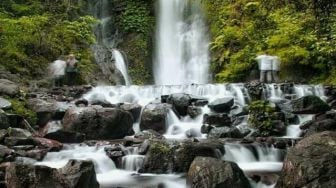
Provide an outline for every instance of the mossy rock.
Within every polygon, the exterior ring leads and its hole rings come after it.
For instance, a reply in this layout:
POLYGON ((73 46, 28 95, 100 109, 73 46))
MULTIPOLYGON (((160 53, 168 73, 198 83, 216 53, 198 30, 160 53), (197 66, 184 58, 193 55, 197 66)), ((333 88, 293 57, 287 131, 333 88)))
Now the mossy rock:
POLYGON ((297 114, 314 114, 325 113, 325 112, 330 110, 331 108, 329 105, 318 97, 316 96, 306 96, 295 100, 291 101, 292 109, 292 113, 297 114))

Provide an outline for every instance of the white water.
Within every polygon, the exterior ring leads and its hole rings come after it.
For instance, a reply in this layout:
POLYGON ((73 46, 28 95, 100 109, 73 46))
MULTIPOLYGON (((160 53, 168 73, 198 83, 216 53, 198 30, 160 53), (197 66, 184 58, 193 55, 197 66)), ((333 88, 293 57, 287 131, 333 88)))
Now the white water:
POLYGON ((116 68, 120 71, 123 76, 125 83, 126 86, 130 85, 130 80, 127 70, 127 68, 125 60, 122 54, 119 50, 115 49, 112 50, 113 57, 115 61, 116 68))
POLYGON ((227 161, 231 161, 237 163, 242 170, 246 172, 277 172, 281 171, 282 165, 280 154, 280 151, 277 149, 267 147, 259 146, 253 146, 257 153, 255 156, 252 151, 243 145, 237 144, 227 144, 223 147, 225 147, 225 154, 222 158, 227 161))
MULTIPOLYGON (((54 168, 63 168, 70 159, 85 160, 92 160, 94 164, 97 175, 97 179, 100 185, 100 188, 121 187, 137 188, 153 186, 163 184, 167 187, 172 188, 186 188, 186 180, 179 175, 169 174, 137 174, 134 169, 137 165, 133 166, 133 159, 137 157, 125 157, 126 169, 116 169, 114 162, 109 158, 106 155, 104 151, 104 146, 95 146, 91 147, 84 145, 66 145, 64 150, 57 152, 49 152, 45 158, 42 162, 35 162, 35 165, 41 165, 48 166, 54 168)), ((32 163, 32 161, 23 160, 28 163, 32 163)), ((132 156, 133 154, 128 155, 132 156)))
POLYGON ((186 0, 159 0, 159 4, 157 28, 156 58, 154 60, 154 73, 156 85, 170 85, 189 84, 193 83, 198 84, 204 84, 208 83, 209 73, 209 42, 207 34, 207 28, 203 20, 203 16, 200 11, 197 2, 190 3, 186 0))
POLYGON ((142 166, 144 162, 145 156, 143 155, 139 155, 138 148, 132 148, 122 159, 122 163, 123 169, 130 171, 138 171, 142 166))

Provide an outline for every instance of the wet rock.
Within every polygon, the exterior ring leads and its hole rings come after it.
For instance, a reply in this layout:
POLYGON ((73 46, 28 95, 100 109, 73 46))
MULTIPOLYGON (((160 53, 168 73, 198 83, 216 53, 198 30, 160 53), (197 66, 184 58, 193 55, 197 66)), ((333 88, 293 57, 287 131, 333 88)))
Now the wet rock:
POLYGON ((208 100, 204 99, 199 99, 195 100, 193 103, 192 101, 192 105, 199 107, 207 106, 206 105, 210 102, 208 100))
POLYGON ((3 142, 6 136, 7 138, 8 134, 7 130, 3 129, 0 129, 0 143, 4 143, 3 142))
POLYGON ((17 128, 9 128, 7 131, 9 136, 14 137, 18 137, 27 138, 32 136, 32 135, 28 130, 17 128))
POLYGON ((194 142, 188 141, 184 142, 175 150, 174 157, 174 172, 187 172, 191 164, 196 157, 206 157, 221 158, 221 157, 224 152, 223 145, 224 144, 219 141, 211 140, 210 141, 194 142))
POLYGON ((216 100, 212 102, 208 105, 210 109, 216 112, 221 113, 226 113, 230 111, 232 106, 233 106, 234 102, 234 98, 230 97, 228 97, 224 98, 216 99, 216 100))
POLYGON ((0 162, 14 161, 13 160, 15 155, 15 151, 11 149, 6 146, 2 145, 0 145, 0 162))
POLYGON ((63 120, 63 127, 65 131, 76 132, 81 133, 86 135, 86 139, 94 139, 98 140, 111 139, 120 139, 126 136, 134 134, 132 129, 133 123, 133 119, 131 114, 122 110, 114 108, 102 108, 95 106, 92 107, 78 108, 71 108, 67 111, 65 116, 63 120))
POLYGON ((242 188, 249 188, 250 185, 244 174, 237 164, 231 162, 221 161, 223 160, 207 157, 197 157, 192 163, 189 169, 187 177, 187 184, 192 188, 199 188, 210 187, 223 188, 227 187, 242 188))
POLYGON ((66 187, 69 188, 99 188, 99 185, 97 181, 93 163, 90 161, 82 161, 70 160, 65 167, 58 170, 56 169, 44 166, 37 166, 21 164, 11 163, 7 169, 6 174, 6 180, 8 188, 24 188, 22 187, 31 188, 39 187, 62 188, 66 187))
POLYGON ((33 139, 29 137, 30 138, 22 137, 6 137, 4 141, 5 145, 10 147, 14 146, 23 145, 33 145, 35 144, 33 139))
POLYGON ((242 138, 245 136, 235 127, 217 127, 219 128, 215 128, 211 129, 208 135, 208 138, 214 139, 223 138, 242 138))
POLYGON ((13 97, 19 94, 20 92, 19 86, 13 82, 9 80, 5 79, 0 79, 0 94, 3 95, 7 95, 13 97))
POLYGON ((201 128, 201 133, 204 134, 208 134, 211 130, 212 129, 216 127, 210 125, 204 124, 203 124, 201 128))
POLYGON ((76 132, 69 131, 63 130, 56 130, 58 131, 48 133, 43 137, 49 139, 50 139, 58 141, 62 143, 82 143, 85 139, 85 134, 80 133, 76 132))
POLYGON ((227 115, 229 114, 224 113, 216 114, 218 113, 214 113, 210 114, 205 114, 203 117, 203 124, 214 125, 212 126, 218 127, 231 126, 231 118, 227 115))
POLYGON ((33 137, 34 145, 36 145, 42 148, 45 148, 49 150, 50 151, 59 151, 63 148, 63 144, 57 141, 49 139, 37 137, 33 137))
POLYGON ((10 102, 7 100, 1 97, 0 98, 0 109, 5 109, 3 110, 10 109, 12 106, 11 102, 10 102))
POLYGON ((303 124, 303 125, 299 127, 304 130, 304 136, 308 136, 313 134, 325 131, 332 131, 336 130, 336 121, 335 119, 327 118, 326 116, 326 119, 317 119, 310 121, 307 122, 303 124))
POLYGON ((78 107, 87 107, 89 105, 89 101, 85 99, 79 99, 75 101, 75 105, 78 107))
POLYGON ((148 140, 146 140, 140 145, 139 150, 139 154, 142 155, 146 154, 150 146, 150 141, 148 140))
POLYGON ((202 114, 202 109, 199 107, 193 106, 189 106, 187 110, 187 114, 192 118, 195 118, 202 114))
POLYGON ((150 130, 145 130, 140 132, 136 134, 135 135, 134 137, 136 138, 145 140, 146 139, 156 139, 160 140, 164 138, 161 134, 153 130, 149 129, 150 130))
POLYGON ((80 188, 99 188, 99 183, 97 182, 95 168, 94 170, 94 165, 92 161, 88 161, 70 160, 65 167, 62 168, 58 170, 59 173, 63 180, 64 178, 69 187, 80 188))
POLYGON ((316 96, 307 96, 294 100, 291 101, 292 113, 297 114, 315 114, 324 113, 329 110, 331 109, 328 105, 327 103, 326 103, 318 97, 316 96))
POLYGON ((141 173, 156 173, 160 174, 165 173, 171 171, 173 160, 173 150, 170 146, 170 145, 162 141, 152 141, 149 148, 145 158, 143 166, 139 171, 141 173))
POLYGON ((171 105, 165 104, 148 104, 144 109, 142 115, 140 125, 140 129, 142 130, 146 130, 151 129, 158 132, 162 134, 166 132, 167 124, 166 126, 167 119, 167 115, 170 109, 171 109, 171 105))
POLYGON ((133 118, 134 121, 137 122, 141 114, 142 106, 138 104, 127 103, 123 103, 125 104, 120 105, 120 109, 121 109, 128 112, 132 114, 133 118))
POLYGON ((257 80, 253 81, 252 81, 246 84, 245 85, 252 100, 260 100, 262 99, 263 89, 264 85, 260 82, 257 80))
POLYGON ((299 142, 297 144, 294 148, 289 149, 284 164, 281 174, 281 176, 276 186, 278 188, 306 187, 314 187, 319 188, 332 187, 336 187, 336 167, 335 169, 336 161, 336 132, 321 132, 323 133, 318 133, 305 138, 299 142))
POLYGON ((48 151, 47 149, 35 149, 26 151, 22 150, 19 150, 15 152, 21 157, 24 157, 32 159, 39 161, 42 161, 45 156, 47 155, 48 151))
POLYGON ((51 101, 46 101, 41 99, 35 98, 31 98, 33 99, 29 99, 27 105, 28 103, 28 108, 29 108, 35 112, 36 112, 37 118, 37 124, 42 127, 43 126, 45 126, 48 122, 52 120, 54 116, 57 112, 58 111, 58 107, 57 102, 53 100, 51 101))
POLYGON ((167 103, 172 105, 175 111, 181 116, 186 116, 187 114, 188 106, 191 105, 191 99, 190 95, 182 93, 178 94, 175 94, 169 95, 167 99, 167 103))
POLYGON ((120 144, 114 144, 114 145, 106 147, 104 149, 105 152, 108 157, 113 160, 117 168, 122 168, 122 157, 125 156, 124 146, 123 146, 120 144))

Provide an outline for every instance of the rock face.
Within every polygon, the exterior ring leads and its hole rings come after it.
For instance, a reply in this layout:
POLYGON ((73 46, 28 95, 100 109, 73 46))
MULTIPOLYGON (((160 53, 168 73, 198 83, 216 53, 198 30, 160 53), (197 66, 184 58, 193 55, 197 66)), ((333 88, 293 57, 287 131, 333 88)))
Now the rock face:
POLYGON ((263 88, 263 84, 257 80, 253 81, 252 81, 246 84, 245 85, 245 86, 248 90, 249 95, 251 96, 252 100, 260 100, 262 98, 263 88))
POLYGON ((148 104, 143 111, 140 124, 140 129, 143 130, 147 130, 151 129, 156 131, 162 134, 165 132, 167 127, 166 124, 167 115, 170 109, 171 109, 171 105, 165 104, 148 104))
POLYGON ((294 100, 291 101, 292 111, 295 114, 313 114, 324 113, 329 110, 331 109, 328 105, 328 104, 321 100, 319 97, 315 96, 307 96, 294 100))
POLYGON ((232 187, 237 188, 248 188, 250 187, 249 183, 244 174, 237 164, 230 162, 226 162, 218 159, 206 157, 197 157, 192 163, 189 169, 187 176, 187 184, 192 188, 211 188, 209 187, 218 188, 232 187))
POLYGON ((230 97, 226 97, 228 98, 221 98, 216 100, 212 102, 208 105, 210 109, 216 112, 221 113, 225 113, 230 111, 232 106, 233 106, 234 102, 234 98, 230 97))
POLYGON ((88 107, 81 108, 71 108, 67 111, 63 120, 63 124, 64 130, 82 133, 86 135, 86 139, 95 139, 99 140, 104 139, 120 139, 126 136, 133 134, 133 128, 132 130, 133 123, 133 119, 132 115, 128 112, 127 112, 114 108, 88 107))
POLYGON ((4 95, 13 96, 18 95, 20 91, 18 85, 17 85, 13 82, 6 79, 0 79, 0 94, 4 95))
POLYGON ((282 171, 281 176, 275 188, 311 187, 318 188, 336 187, 336 167, 335 169, 336 161, 336 132, 323 132, 321 133, 315 134, 305 138, 299 142, 296 146, 288 151, 287 154, 282 171))
POLYGON ((6 173, 6 180, 8 188, 35 188, 39 187, 62 188, 99 188, 99 185, 97 181, 93 163, 90 161, 79 161, 71 160, 65 167, 59 170, 44 166, 36 166, 19 164, 13 163, 8 166, 6 173))

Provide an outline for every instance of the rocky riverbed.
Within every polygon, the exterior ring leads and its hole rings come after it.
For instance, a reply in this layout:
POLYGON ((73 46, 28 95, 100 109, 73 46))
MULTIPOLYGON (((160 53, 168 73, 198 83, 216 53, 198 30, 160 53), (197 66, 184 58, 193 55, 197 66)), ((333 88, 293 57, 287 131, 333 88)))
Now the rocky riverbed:
POLYGON ((18 188, 23 187, 107 187, 200 187, 270 187, 335 187, 334 175, 335 145, 336 112, 334 111, 336 98, 336 88, 329 86, 296 85, 291 83, 273 84, 263 84, 256 82, 241 84, 221 84, 170 86, 108 86, 102 87, 82 86, 32 90, 23 94, 14 82, 0 80, 0 108, 0 158, 0 178, 2 187, 18 188), (30 124, 22 114, 14 114, 12 99, 25 101, 26 108, 35 113, 37 118, 35 124, 30 124))

